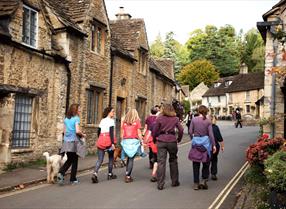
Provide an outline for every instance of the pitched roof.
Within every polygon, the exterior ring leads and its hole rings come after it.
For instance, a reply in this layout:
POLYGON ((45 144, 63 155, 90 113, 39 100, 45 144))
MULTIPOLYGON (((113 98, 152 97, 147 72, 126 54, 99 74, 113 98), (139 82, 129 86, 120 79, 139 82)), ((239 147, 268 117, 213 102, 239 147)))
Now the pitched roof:
POLYGON ((128 59, 132 59, 130 60, 134 61, 136 60, 133 55, 133 54, 123 48, 125 47, 121 46, 123 45, 120 40, 116 39, 116 38, 111 36, 111 48, 112 52, 117 53, 117 55, 125 57, 128 59))
POLYGON ((9 16, 13 14, 17 9, 19 5, 19 0, 1 0, 0 3, 0 17, 7 16, 9 16))
POLYGON ((267 21, 268 16, 272 14, 276 11, 280 9, 281 5, 282 6, 284 10, 285 8, 285 6, 286 0, 281 0, 276 4, 268 11, 262 16, 265 21, 267 21))
POLYGON ((65 26, 69 28, 73 29, 83 34, 85 34, 84 33, 80 27, 74 22, 69 14, 69 7, 68 9, 69 4, 66 3, 66 0, 65 1, 51 0, 44 0, 42 1, 44 5, 49 7, 57 17, 60 22, 65 26))
POLYGON ((69 16, 74 22, 78 22, 83 20, 85 18, 87 10, 88 9, 91 2, 91 0, 61 0, 61 4, 66 8, 66 11, 69 16))
POLYGON ((165 75, 172 79, 174 79, 174 62, 170 59, 164 58, 166 59, 161 58, 156 60, 158 66, 159 65, 160 65, 165 75))
POLYGON ((245 91, 259 89, 263 89, 264 87, 264 72, 257 72, 259 73, 255 73, 241 74, 237 75, 235 79, 228 89, 227 91, 228 93, 233 92, 245 91))
POLYGON ((174 77, 170 77, 169 74, 166 73, 166 69, 165 71, 164 68, 166 66, 162 66, 158 60, 151 57, 149 60, 149 68, 155 70, 159 76, 160 76, 168 80, 174 84, 175 86, 175 82, 174 77))
POLYGON ((221 78, 217 81, 217 83, 221 83, 221 85, 217 87, 211 87, 203 96, 203 97, 212 96, 218 96, 225 95, 225 93, 227 93, 245 91, 260 89, 264 89, 264 73, 262 72, 257 72, 259 73, 238 74, 238 75, 221 78), (225 84, 228 81, 232 81, 232 82, 229 86, 225 84))
POLYGON ((225 94, 227 91, 229 87, 226 84, 227 81, 233 81, 235 78, 235 76, 227 76, 229 77, 224 77, 219 79, 216 83, 220 83, 221 84, 217 87, 214 87, 214 85, 208 89, 204 95, 203 96, 203 97, 212 96, 220 96, 225 95, 225 94))
POLYGON ((110 21, 110 27, 112 36, 120 40, 123 44, 124 49, 128 50, 129 51, 135 51, 137 48, 142 47, 148 50, 148 44, 141 46, 138 45, 140 36, 140 32, 141 32, 143 28, 145 31, 145 24, 143 19, 124 19, 120 20, 114 20, 110 21))

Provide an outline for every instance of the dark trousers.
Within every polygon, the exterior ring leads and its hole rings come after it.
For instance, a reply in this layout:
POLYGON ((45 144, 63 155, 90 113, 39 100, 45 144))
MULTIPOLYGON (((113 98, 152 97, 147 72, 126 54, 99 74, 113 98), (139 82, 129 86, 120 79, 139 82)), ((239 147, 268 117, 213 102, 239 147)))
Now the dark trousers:
POLYGON ((173 142, 169 143, 165 142, 159 142, 158 140, 157 144, 158 148, 157 158, 158 156, 158 168, 157 172, 158 186, 164 186, 165 180, 166 167, 167 153, 169 153, 169 159, 170 173, 172 184, 176 184, 179 180, 178 181, 179 175, 177 157, 178 148, 177 146, 177 142, 173 142))
MULTIPOLYGON (((202 163, 198 162, 193 162, 193 169, 194 183, 199 183, 200 181, 200 164, 202 163)), ((203 164, 202 173, 202 179, 208 179, 209 177, 209 167, 210 163, 208 162, 204 163, 201 164, 203 164)))
POLYGON ((153 156, 154 154, 151 148, 149 146, 149 161, 150 167, 153 167, 154 161, 153 160, 153 156))
MULTIPOLYGON (((95 165, 95 168, 94 170, 97 174, 99 170, 99 169, 101 166, 103 162, 105 153, 105 150, 101 149, 98 148, 97 153, 98 151, 98 159, 95 165)), ((112 150, 108 150, 110 151, 107 151, 109 159, 108 166, 108 171, 111 175, 113 167, 114 155, 114 151, 112 150)))
POLYGON ((133 168, 134 160, 135 156, 131 158, 129 157, 127 157, 126 173, 126 176, 131 176, 131 175, 133 168))
POLYGON ((236 124, 236 128, 237 128, 239 124, 241 129, 242 127, 241 120, 239 119, 237 119, 236 124))
POLYGON ((211 169, 211 174, 213 175, 217 175, 218 170, 217 168, 218 160, 218 156, 220 147, 217 147, 217 152, 213 154, 212 153, 211 163, 210 161, 211 166, 210 171, 211 169))
POLYGON ((78 155, 74 152, 68 152, 66 153, 67 155, 67 160, 64 164, 60 169, 59 173, 60 173, 64 176, 66 172, 69 168, 71 165, 71 170, 70 181, 75 181, 78 179, 76 178, 78 163, 78 155))

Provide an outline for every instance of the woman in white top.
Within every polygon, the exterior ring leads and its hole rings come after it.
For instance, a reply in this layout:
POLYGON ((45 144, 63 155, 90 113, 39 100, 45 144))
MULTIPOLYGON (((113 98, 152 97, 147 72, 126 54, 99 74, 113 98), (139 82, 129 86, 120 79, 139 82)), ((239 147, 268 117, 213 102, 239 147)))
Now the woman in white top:
POLYGON ((114 157, 114 151, 116 142, 115 135, 115 125, 114 116, 115 110, 111 107, 106 107, 103 113, 103 118, 100 122, 98 130, 98 137, 99 137, 96 144, 97 148, 98 155, 98 159, 95 166, 94 173, 92 174, 92 178, 91 178, 93 183, 98 183, 98 173, 99 169, 101 166, 104 158, 105 152, 107 152, 109 157, 108 170, 108 174, 107 178, 108 180, 115 179, 118 177, 112 173, 114 157))

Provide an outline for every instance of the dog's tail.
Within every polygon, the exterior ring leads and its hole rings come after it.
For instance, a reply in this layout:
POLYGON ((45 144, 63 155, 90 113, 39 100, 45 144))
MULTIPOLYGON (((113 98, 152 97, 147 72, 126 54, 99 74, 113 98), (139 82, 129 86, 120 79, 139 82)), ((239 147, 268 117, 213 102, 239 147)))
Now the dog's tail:
POLYGON ((44 152, 43 155, 44 156, 46 157, 46 161, 48 162, 50 158, 50 156, 48 152, 44 152))

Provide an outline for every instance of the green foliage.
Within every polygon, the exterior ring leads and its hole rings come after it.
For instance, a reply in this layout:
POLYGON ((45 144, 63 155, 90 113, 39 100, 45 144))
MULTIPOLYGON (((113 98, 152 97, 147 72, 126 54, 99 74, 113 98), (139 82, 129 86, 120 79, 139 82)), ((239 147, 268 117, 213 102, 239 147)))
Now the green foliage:
POLYGON ((197 60, 192 63, 182 68, 180 73, 178 74, 177 78, 181 83, 182 84, 189 85, 190 89, 191 90, 195 88, 199 83, 203 82, 207 85, 209 86, 213 84, 219 77, 219 75, 214 66, 212 63, 206 60, 197 60))
POLYGON ((174 39, 174 35, 176 35, 172 32, 168 32, 165 37, 165 41, 162 41, 162 39, 160 35, 157 36, 156 40, 152 43, 150 47, 151 55, 155 58, 168 58, 173 60, 174 62, 174 70, 176 75, 179 72, 181 68, 189 62, 189 57, 187 48, 174 39))
POLYGON ((264 170, 262 166, 256 165, 252 165, 246 172, 244 176, 245 179, 248 184, 252 184, 256 185, 257 184, 262 185, 266 184, 266 177, 263 173, 264 170))
POLYGON ((263 40, 260 34, 257 29, 250 29, 246 34, 243 41, 243 43, 242 62, 246 64, 248 67, 249 72, 260 72, 264 70, 265 49, 263 40))
POLYGON ((187 113, 189 110, 190 112, 190 101, 188 100, 184 100, 183 103, 184 108, 184 112, 187 113))
POLYGON ((284 151, 278 151, 266 160, 265 165, 265 172, 269 187, 274 189, 277 191, 286 191, 286 152, 284 151))
POLYGON ((154 43, 151 44, 150 49, 151 55, 156 58, 160 58, 164 56, 164 44, 160 35, 161 34, 159 34, 154 42, 154 43))
POLYGON ((221 76, 228 76, 237 73, 240 64, 241 50, 241 46, 240 42, 239 37, 235 35, 235 30, 232 25, 227 25, 218 29, 212 25, 206 26, 204 31, 200 29, 198 29, 192 32, 188 41, 186 45, 189 51, 190 63, 196 60, 205 59, 211 61, 215 67, 219 72, 221 76))

